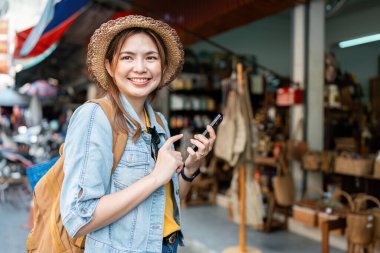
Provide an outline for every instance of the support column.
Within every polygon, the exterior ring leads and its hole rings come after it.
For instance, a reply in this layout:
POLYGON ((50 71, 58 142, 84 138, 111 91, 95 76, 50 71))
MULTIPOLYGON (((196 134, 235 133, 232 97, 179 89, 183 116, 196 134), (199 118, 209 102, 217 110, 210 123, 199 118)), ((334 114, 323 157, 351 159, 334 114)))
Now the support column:
POLYGON ((324 106, 323 102, 324 94, 324 56, 325 34, 325 17, 324 0, 314 0, 310 2, 309 21, 309 29, 308 33, 309 37, 308 55, 307 94, 307 140, 311 149, 314 150, 323 150, 324 128, 324 106))
MULTIPOLYGON (((305 61, 306 31, 305 27, 306 23, 306 5, 300 5, 295 7, 293 11, 292 24, 292 30, 293 34, 292 47, 293 63, 292 78, 294 82, 298 83, 300 87, 304 89, 305 83, 305 75, 306 71, 305 66, 305 61)), ((297 129, 297 124, 298 126, 300 121, 304 118, 304 105, 296 105, 291 107, 290 112, 291 121, 290 122, 291 125, 290 130, 290 139, 299 140, 303 140, 303 127, 297 129)), ((295 184, 296 192, 296 199, 300 199, 302 190, 302 171, 299 162, 292 162, 291 166, 295 184)))
MULTIPOLYGON (((324 147, 323 143, 324 139, 324 62, 325 30, 325 0, 312 0, 309 5, 308 40, 307 84, 306 93, 307 91, 306 118, 306 139, 311 150, 321 151, 324 147)), ((322 185, 322 175, 319 173, 312 172, 314 173, 308 173, 308 188, 320 188, 322 185)))
MULTIPOLYGON (((294 8, 292 25, 293 27, 293 66, 292 79, 300 85, 304 89, 306 93, 304 97, 306 100, 305 107, 302 105, 293 106, 290 113, 291 117, 291 129, 290 138, 296 140, 301 140, 305 138, 311 150, 323 150, 324 128, 324 107, 323 103, 324 89, 324 62, 325 28, 325 17, 324 0, 312 0, 309 5, 300 5, 294 8), (303 119, 303 126, 300 130, 297 127, 301 119, 303 119), (302 131, 306 130, 306 135, 302 131)), ((302 196, 303 172, 298 162, 293 162, 291 165, 298 199, 302 196)), ((322 184, 322 177, 320 173, 310 172, 307 177, 308 188, 321 188, 322 184)))

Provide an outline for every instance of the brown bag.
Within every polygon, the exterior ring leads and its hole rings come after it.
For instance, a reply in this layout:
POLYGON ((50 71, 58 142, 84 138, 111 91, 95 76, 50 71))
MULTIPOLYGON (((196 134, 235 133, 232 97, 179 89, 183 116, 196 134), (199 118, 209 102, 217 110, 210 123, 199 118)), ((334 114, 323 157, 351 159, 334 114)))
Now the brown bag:
POLYGON ((339 188, 339 189, 336 190, 332 196, 332 200, 333 202, 342 204, 340 200, 341 196, 342 197, 347 201, 347 205, 349 206, 340 206, 337 211, 336 209, 334 212, 337 212, 338 215, 346 217, 349 212, 353 212, 355 210, 353 200, 351 196, 351 195, 344 191, 339 188))
POLYGON ((294 203, 295 195, 294 183, 293 178, 288 169, 285 163, 282 159, 279 159, 279 161, 277 167, 277 172, 276 176, 273 177, 273 187, 275 199, 277 204, 281 206, 290 206, 294 203))
MULTIPOLYGON (((286 147, 287 157, 289 160, 293 160, 301 162, 302 161, 302 157, 305 155, 308 150, 308 146, 306 142, 302 140, 288 140, 286 144, 286 147)), ((303 120, 301 119, 298 123, 291 137, 295 138, 297 132, 301 130, 303 120)))
POLYGON ((302 156, 307 152, 308 148, 308 146, 306 142, 305 141, 293 140, 288 140, 287 143, 287 150, 288 158, 289 160, 300 161, 302 160, 302 156))
MULTIPOLYGON (((53 252, 58 253, 83 253, 84 249, 85 237, 81 237, 76 240, 70 237, 62 223, 60 211, 60 193, 64 176, 63 165, 64 159, 62 150, 64 149, 62 145, 59 152, 61 156, 58 160, 41 179, 36 186, 34 192, 34 226, 27 238, 26 247, 28 253, 49 253, 53 252)), ((125 134, 116 133, 112 127, 114 160, 111 174, 115 169, 125 149, 128 136, 125 134)), ((89 100, 91 102, 99 104, 110 122, 111 126, 113 126, 114 115, 112 105, 109 100, 102 98, 89 100)), ((163 127, 161 118, 156 113, 157 122, 163 127)))
POLYGON ((380 201, 375 197, 370 195, 364 194, 358 194, 354 201, 355 213, 350 213, 347 218, 347 224, 349 240, 354 243, 361 244, 367 244, 373 242, 376 238, 380 238, 380 211, 365 210, 367 207, 366 202, 370 201, 376 204, 379 209, 380 207, 380 201))
POLYGON ((333 151, 322 151, 321 158, 321 171, 328 173, 332 173, 334 169, 334 164, 336 153, 333 151))
POLYGON ((335 172, 337 173, 360 176, 367 175, 371 174, 373 167, 373 161, 372 157, 364 158, 353 158, 351 154, 346 152, 342 152, 340 155, 335 158, 335 172))
POLYGON ((373 213, 375 220, 375 235, 374 235, 376 239, 376 240, 380 240, 380 209, 375 209, 373 212, 373 213))
POLYGON ((303 168, 306 170, 308 170, 315 171, 320 169, 321 167, 322 159, 321 152, 315 152, 317 151, 312 152, 310 151, 305 154, 302 159, 303 168))

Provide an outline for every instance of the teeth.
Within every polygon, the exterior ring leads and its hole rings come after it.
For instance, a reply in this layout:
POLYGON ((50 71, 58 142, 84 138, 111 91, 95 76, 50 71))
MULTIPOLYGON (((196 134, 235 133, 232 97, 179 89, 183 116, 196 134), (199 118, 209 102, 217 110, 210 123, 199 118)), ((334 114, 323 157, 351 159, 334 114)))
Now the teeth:
POLYGON ((148 81, 148 79, 146 78, 132 78, 130 79, 134 82, 140 83, 144 83, 148 81))

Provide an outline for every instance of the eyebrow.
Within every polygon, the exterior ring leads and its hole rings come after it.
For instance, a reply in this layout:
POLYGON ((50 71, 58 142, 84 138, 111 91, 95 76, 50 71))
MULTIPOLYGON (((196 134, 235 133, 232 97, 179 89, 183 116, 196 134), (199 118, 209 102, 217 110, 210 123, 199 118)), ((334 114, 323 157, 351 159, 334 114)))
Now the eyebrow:
MULTIPOLYGON (((131 51, 123 51, 119 53, 122 54, 134 55, 137 54, 131 51)), ((145 53, 146 55, 155 54, 160 54, 156 51, 149 51, 145 53)))

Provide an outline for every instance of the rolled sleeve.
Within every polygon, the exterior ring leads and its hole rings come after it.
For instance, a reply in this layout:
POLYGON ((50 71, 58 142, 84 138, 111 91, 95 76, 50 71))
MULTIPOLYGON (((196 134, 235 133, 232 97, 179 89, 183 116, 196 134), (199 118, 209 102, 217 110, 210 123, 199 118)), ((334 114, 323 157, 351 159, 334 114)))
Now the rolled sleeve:
POLYGON ((109 187, 112 166, 113 164, 112 130, 109 121, 99 105, 92 103, 86 103, 76 110, 70 121, 64 148, 64 172, 65 174, 61 192, 60 203, 61 215, 63 224, 72 238, 78 231, 78 230, 91 221, 95 209, 100 198, 106 194, 109 187))

